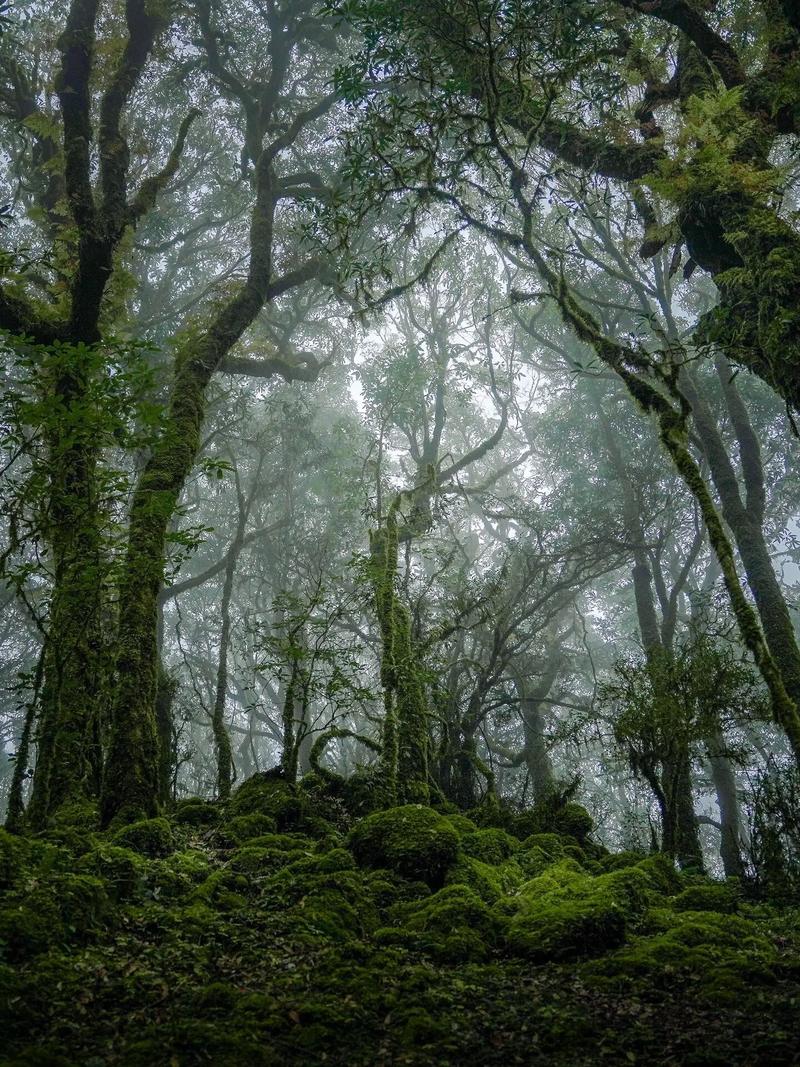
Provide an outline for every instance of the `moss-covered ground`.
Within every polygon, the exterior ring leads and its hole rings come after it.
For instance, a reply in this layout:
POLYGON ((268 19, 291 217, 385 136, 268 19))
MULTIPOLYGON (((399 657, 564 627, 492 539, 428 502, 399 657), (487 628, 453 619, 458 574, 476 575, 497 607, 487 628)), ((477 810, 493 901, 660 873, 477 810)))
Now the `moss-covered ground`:
POLYGON ((186 801, 170 816, 98 833, 91 810, 65 810, 50 830, 31 838, 0 833, 0 1058, 3 1064, 96 1067, 107 1064, 154 1065, 609 1064, 800 1064, 800 911, 748 902, 735 886, 676 871, 663 857, 608 853, 592 841, 586 813, 572 805, 552 816, 504 816, 494 808, 468 816, 413 805, 357 817, 319 780, 291 788, 274 776, 260 775, 244 783, 225 806, 186 801))

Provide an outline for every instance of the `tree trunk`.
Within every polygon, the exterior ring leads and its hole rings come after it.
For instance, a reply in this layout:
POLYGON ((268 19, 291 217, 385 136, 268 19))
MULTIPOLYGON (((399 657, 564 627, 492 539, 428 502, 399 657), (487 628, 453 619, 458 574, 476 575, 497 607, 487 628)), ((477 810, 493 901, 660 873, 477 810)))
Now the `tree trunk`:
POLYGON ((723 515, 733 535, 761 621, 767 645, 783 679, 786 690, 796 707, 800 709, 800 651, 788 607, 775 571, 763 531, 764 505, 763 471, 758 442, 741 399, 732 380, 730 368, 722 361, 718 361, 717 368, 739 445, 741 464, 745 477, 746 500, 743 501, 738 479, 713 415, 695 380, 685 371, 681 383, 691 404, 696 426, 722 508, 723 515))
POLYGON ((173 789, 177 760, 173 723, 172 706, 177 690, 177 680, 170 675, 159 660, 155 711, 158 736, 158 800, 161 805, 167 805, 173 798, 173 789))
POLYGON ((44 663, 37 741, 37 760, 29 816, 32 827, 41 828, 62 804, 96 795, 99 755, 97 744, 101 703, 105 694, 105 651, 101 613, 104 576, 99 512, 96 488, 96 449, 88 437, 92 421, 87 399, 89 369, 85 348, 77 347, 58 352, 54 388, 62 406, 47 443, 50 470, 47 533, 53 570, 53 580, 44 663), (73 422, 78 417, 88 424, 75 433, 73 422))
POLYGON ((742 858, 741 819, 735 772, 731 761, 725 754, 724 736, 717 730, 709 740, 709 759, 719 812, 721 832, 720 853, 726 877, 741 878, 744 870, 742 858))
POLYGON ((385 711, 381 763, 387 798, 395 797, 406 803, 427 803, 429 799, 428 770, 429 718, 424 684, 412 633, 412 624, 408 610, 399 598, 396 588, 398 553, 398 536, 396 515, 391 509, 384 526, 370 535, 371 562, 370 567, 376 610, 382 637, 381 676, 384 692, 385 711))

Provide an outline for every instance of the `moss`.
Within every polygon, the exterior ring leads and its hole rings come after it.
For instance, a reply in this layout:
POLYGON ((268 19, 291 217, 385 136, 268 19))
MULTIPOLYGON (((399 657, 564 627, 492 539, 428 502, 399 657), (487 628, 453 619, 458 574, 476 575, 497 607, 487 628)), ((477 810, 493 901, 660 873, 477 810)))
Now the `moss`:
POLYGON ((379 915, 372 895, 369 876, 357 869, 350 853, 343 849, 336 849, 324 854, 301 857, 266 880, 263 886, 261 900, 264 905, 279 912, 300 930, 315 936, 339 941, 364 936, 378 925, 379 915))
POLYGON ((678 892, 682 886, 681 876, 676 869, 674 861, 669 857, 659 853, 638 861, 635 868, 645 873, 652 888, 657 892, 667 895, 678 892))
POLYGON ((461 846, 464 852, 469 856, 495 866, 499 865, 512 856, 520 847, 518 841, 502 829, 496 828, 486 828, 462 835, 461 846))
POLYGON ((27 840, 0 828, 0 891, 10 888, 21 878, 27 864, 30 850, 27 840))
POLYGON ((738 910, 741 897, 741 893, 738 884, 728 882, 718 883, 708 882, 687 887, 670 901, 672 907, 677 911, 688 911, 717 912, 723 914, 732 914, 738 910))
POLYGON ((310 803, 304 794, 295 786, 288 782, 276 770, 257 774, 246 780, 233 794, 227 807, 231 816, 252 815, 256 814, 273 817, 280 831, 294 829, 305 815, 310 814, 310 803))
POLYGON ((51 820, 52 827, 57 829, 68 827, 90 833, 100 829, 100 821, 97 803, 84 798, 72 801, 59 807, 51 820))
POLYGON ((420 805, 407 805, 372 814, 361 821, 349 835, 348 844, 360 865, 370 867, 384 867, 412 880, 422 880, 435 889, 441 886, 450 867, 455 863, 459 849, 459 837, 447 820, 427 807, 420 805))
POLYGON ((488 864, 471 856, 461 856, 448 873, 446 881, 448 885, 457 884, 468 886, 483 900, 491 904, 497 902, 505 895, 518 889, 524 880, 524 874, 515 860, 509 860, 499 865, 488 864))
POLYGON ((200 989, 193 998, 195 1008, 204 1016, 210 1013, 223 1013, 227 1015, 233 1010, 238 998, 237 991, 227 982, 214 982, 200 989))
POLYGON ((623 943, 630 922, 644 912, 651 893, 646 874, 634 868, 596 877, 587 874, 572 860, 568 859, 548 868, 546 872, 522 886, 516 897, 518 912, 510 921, 506 945, 512 953, 538 959, 557 959, 598 955, 623 943))
POLYGON ((0 908, 0 959, 7 959, 16 962, 47 950, 51 944, 57 944, 64 939, 64 928, 53 900, 39 900, 35 899, 25 902, 21 900, 7 903, 0 908))
POLYGON ((146 879, 147 863, 139 854, 129 849, 102 842, 97 847, 83 855, 78 862, 76 869, 80 872, 89 874, 102 879, 112 899, 118 902, 128 900, 143 892, 146 879))
POLYGON ((215 826, 221 820, 221 810, 217 804, 198 797, 192 797, 179 802, 173 815, 173 820, 177 825, 197 827, 215 826))
POLYGON ((263 847, 253 844, 249 844, 237 850, 230 857, 228 866, 231 870, 251 876, 258 876, 265 877, 292 863, 296 856, 293 851, 277 848, 263 847))
POLYGON ((216 840, 224 847, 234 847, 254 838, 276 832, 276 820, 272 816, 256 813, 235 816, 218 829, 216 840))
POLYGON ((219 870, 211 873, 193 892, 189 898, 189 902, 203 905, 224 912, 235 911, 245 907, 248 902, 243 894, 249 890, 249 882, 243 875, 237 872, 226 870, 219 870))
POLYGON ((250 839, 247 843, 249 847, 269 848, 288 853, 294 852, 313 851, 315 847, 314 841, 304 835, 288 833, 281 834, 275 833, 269 833, 250 839))
POLYGON ((626 850, 618 853, 610 853, 602 859, 602 866, 605 871, 611 871, 634 866, 639 863, 648 858, 648 853, 630 850, 626 850))
POLYGON ((198 850, 190 849, 178 852, 161 860, 152 861, 149 865, 147 875, 150 890, 155 897, 162 897, 166 899, 180 899, 192 892, 194 888, 203 883, 211 872, 211 865, 207 856, 198 850))
POLYGON ((458 813, 448 813, 442 815, 456 831, 460 835, 468 834, 477 830, 478 828, 476 823, 465 815, 458 813))
POLYGON ((117 831, 112 839, 114 844, 149 857, 156 857, 165 856, 174 850, 173 830, 166 818, 158 817, 151 819, 141 820, 130 824, 117 831))
POLYGON ((464 885, 448 885, 421 902, 396 905, 389 913, 395 924, 394 928, 384 928, 375 935, 380 943, 402 945, 422 951, 443 962, 454 962, 485 959, 497 942, 503 920, 494 914, 472 889, 464 885))
POLYGON ((686 912, 677 914, 662 908, 647 916, 652 936, 640 937, 608 959, 593 965, 589 973, 619 978, 627 982, 644 978, 655 983, 675 983, 677 973, 683 972, 696 978, 709 996, 714 997, 739 991, 750 981, 774 982, 777 959, 775 950, 754 924, 737 916, 702 912, 686 912))
POLYGON ((111 905, 104 881, 91 875, 54 872, 7 897, 0 912, 0 952, 12 961, 24 959, 44 951, 54 943, 80 939, 110 915, 111 905))

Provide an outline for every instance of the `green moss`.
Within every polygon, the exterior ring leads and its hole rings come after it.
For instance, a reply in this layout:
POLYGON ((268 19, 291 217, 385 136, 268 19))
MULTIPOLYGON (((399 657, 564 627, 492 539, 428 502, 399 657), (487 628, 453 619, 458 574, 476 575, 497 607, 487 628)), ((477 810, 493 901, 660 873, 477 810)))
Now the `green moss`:
POLYGON ((669 857, 659 853, 638 861, 635 868, 645 873, 652 889, 659 893, 666 895, 678 892, 683 884, 679 873, 676 869, 674 861, 669 857))
POLYGON ((303 817, 309 813, 310 803, 297 787, 289 783, 276 772, 264 772, 253 776, 245 781, 233 794, 227 807, 231 816, 256 815, 271 816, 275 821, 278 829, 282 831, 296 827, 303 817))
POLYGON ((234 847, 255 838, 272 833, 276 830, 276 820, 272 816, 256 813, 235 816, 218 829, 217 841, 224 847, 234 847))
POLYGON ((221 1013, 228 1015, 234 1007, 238 999, 237 992, 228 982, 214 982, 200 989, 193 998, 195 1007, 203 1017, 211 1013, 221 1013))
POLYGON ((350 853, 343 849, 336 849, 326 853, 299 858, 266 880, 263 886, 261 900, 264 906, 279 912, 299 929, 313 936, 341 940, 364 936, 378 925, 379 915, 372 895, 369 876, 357 869, 350 853))
POLYGON ((447 812, 448 813, 442 813, 444 817, 456 831, 460 835, 470 834, 478 829, 477 824, 472 820, 463 814, 447 812))
POLYGON ((289 833, 280 834, 276 833, 267 833, 251 839, 246 843, 251 847, 270 848, 287 853, 296 852, 309 852, 315 850, 315 842, 307 836, 301 834, 289 833))
POLYGON ((119 902, 130 899, 141 894, 144 890, 146 879, 147 863, 139 854, 129 849, 102 842, 93 849, 82 856, 75 867, 79 872, 86 873, 103 880, 112 899, 119 902))
POLYGON ((513 858, 497 866, 482 861, 471 856, 461 856, 449 871, 446 881, 448 885, 457 884, 468 886, 483 900, 492 905, 505 895, 518 889, 524 880, 524 873, 513 858))
POLYGON ((198 827, 215 826, 220 820, 222 812, 217 804, 198 797, 192 797, 179 802, 173 816, 173 821, 178 825, 198 827))
POLYGON ((44 951, 52 944, 81 939, 110 915, 111 905, 104 881, 91 875, 60 872, 53 872, 7 896, 0 911, 0 954, 13 961, 24 959, 44 951))
POLYGON ((538 959, 557 959, 598 955, 621 944, 625 938, 629 923, 644 912, 651 893, 647 876, 635 868, 594 877, 584 872, 575 861, 567 859, 553 866, 521 887, 516 898, 518 913, 511 919, 507 936, 507 947, 512 953, 538 959))
POLYGON ((226 870, 219 870, 213 872, 194 890, 189 899, 189 903, 197 903, 222 912, 235 911, 245 907, 247 903, 246 897, 242 895, 250 889, 248 879, 238 872, 226 870))
POLYGON ((0 891, 6 890, 12 886, 21 878, 27 864, 30 850, 27 840, 0 828, 0 891))
POLYGON ((149 857, 158 857, 167 855, 174 850, 173 830, 166 818, 158 817, 157 818, 141 820, 130 824, 117 831, 112 839, 114 844, 149 857))
POLYGON ((461 847, 466 854, 485 863, 497 866, 512 856, 519 848, 519 842, 513 837, 500 828, 486 828, 469 833, 463 833, 461 840, 461 847))
POLYGON ((738 884, 727 882, 719 883, 707 882, 690 886, 674 897, 670 902, 671 906, 677 911, 688 911, 717 912, 723 914, 732 914, 738 910, 741 897, 741 892, 738 884))
POLYGON ((0 907, 0 959, 6 959, 16 962, 47 950, 50 945, 60 943, 64 938, 64 928, 57 908, 52 900, 46 898, 9 902, 0 907))
POLYGON ((296 857, 296 852, 284 849, 268 847, 261 847, 255 844, 249 844, 233 852, 229 860, 228 865, 231 870, 251 876, 265 877, 290 864, 296 857))
POLYGON ((379 943, 403 945, 424 952, 441 961, 452 962, 484 959, 496 944, 503 920, 494 914, 474 891, 465 885, 448 885, 423 901, 397 905, 389 911, 395 927, 384 928, 375 935, 379 943))
POLYGON ((455 862, 459 849, 459 839, 457 833, 446 819, 424 805, 407 805, 372 814, 361 821, 349 835, 348 844, 360 865, 370 867, 384 867, 412 880, 420 880, 435 888, 442 885, 448 870, 455 862))
POLYGON ((204 853, 194 849, 178 852, 160 860, 153 861, 148 865, 147 880, 152 896, 168 899, 180 899, 189 894, 208 877, 211 871, 211 865, 209 859, 204 853))
POLYGON ((685 912, 677 915, 663 908, 647 916, 652 936, 640 937, 608 959, 594 965, 590 973, 619 978, 627 982, 644 979, 655 982, 675 983, 677 973, 684 972, 699 979, 708 996, 716 996, 741 990, 750 981, 774 982, 777 959, 774 948, 753 923, 739 917, 708 912, 685 912))

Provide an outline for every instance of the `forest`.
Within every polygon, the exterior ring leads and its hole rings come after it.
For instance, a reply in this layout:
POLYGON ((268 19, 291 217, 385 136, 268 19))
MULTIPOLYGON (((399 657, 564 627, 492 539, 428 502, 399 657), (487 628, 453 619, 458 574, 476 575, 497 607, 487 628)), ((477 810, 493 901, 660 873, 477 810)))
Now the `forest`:
POLYGON ((800 7, 782 0, 0 0, 0 819, 0 1064, 12 1067, 383 1067, 800 1065, 800 7))

